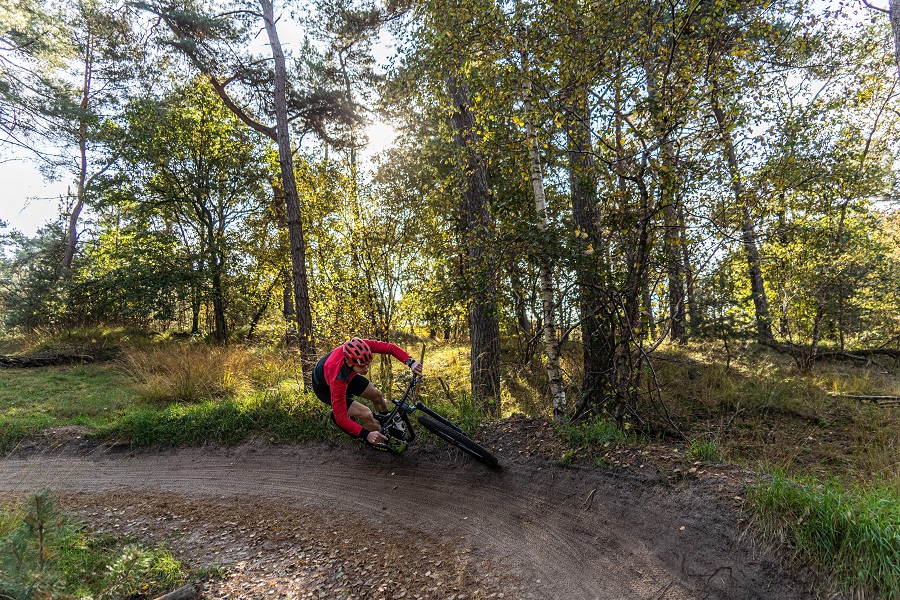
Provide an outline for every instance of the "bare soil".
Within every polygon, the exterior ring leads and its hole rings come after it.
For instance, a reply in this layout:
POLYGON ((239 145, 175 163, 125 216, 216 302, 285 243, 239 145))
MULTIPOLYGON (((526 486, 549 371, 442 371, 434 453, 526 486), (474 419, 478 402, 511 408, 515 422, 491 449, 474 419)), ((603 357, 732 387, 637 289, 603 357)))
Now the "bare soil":
POLYGON ((812 597, 809 581, 782 568, 779 558, 753 543, 742 506, 749 473, 731 467, 690 462, 672 446, 616 447, 597 453, 585 464, 562 466, 559 459, 562 448, 550 425, 530 419, 509 419, 475 436, 500 457, 501 469, 490 469, 439 443, 414 445, 402 456, 377 452, 356 444, 281 445, 265 440, 238 446, 132 451, 126 447, 86 443, 74 428, 57 431, 24 445, 0 462, 0 502, 8 503, 40 489, 51 489, 64 509, 75 512, 96 530, 126 535, 147 544, 165 543, 200 581, 201 598, 411 598, 453 600, 482 598, 588 600, 625 599, 799 599, 812 597))

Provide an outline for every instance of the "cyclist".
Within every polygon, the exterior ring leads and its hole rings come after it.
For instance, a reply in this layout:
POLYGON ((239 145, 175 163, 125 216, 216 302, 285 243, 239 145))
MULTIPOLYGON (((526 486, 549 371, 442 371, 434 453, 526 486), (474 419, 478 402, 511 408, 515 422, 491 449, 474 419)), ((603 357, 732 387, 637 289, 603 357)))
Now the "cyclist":
POLYGON ((374 340, 366 340, 354 337, 320 359, 315 366, 311 378, 312 388, 317 397, 332 408, 332 419, 347 433, 370 444, 375 444, 388 441, 387 437, 381 433, 381 428, 371 409, 359 402, 354 401, 354 397, 360 397, 370 401, 378 412, 387 412, 387 406, 382 392, 365 377, 374 354, 389 354, 407 365, 416 375, 421 375, 423 366, 400 347, 390 343, 374 340), (357 418, 362 425, 350 419, 357 418))

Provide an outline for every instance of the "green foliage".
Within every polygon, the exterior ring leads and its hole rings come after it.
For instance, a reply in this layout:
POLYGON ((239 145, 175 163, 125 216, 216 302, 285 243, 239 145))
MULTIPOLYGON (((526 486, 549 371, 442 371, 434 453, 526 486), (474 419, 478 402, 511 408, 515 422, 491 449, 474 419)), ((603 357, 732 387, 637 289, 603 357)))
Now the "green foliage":
POLYGON ((197 276, 181 249, 175 236, 169 233, 143 230, 136 224, 123 227, 110 226, 84 248, 80 263, 81 267, 70 295, 69 305, 73 321, 90 323, 127 323, 147 327, 154 322, 170 322, 178 316, 179 303, 189 299, 192 288, 198 285, 197 276))
POLYGON ((185 579, 182 566, 165 548, 148 548, 138 544, 123 542, 107 536, 96 535, 86 530, 84 526, 56 509, 54 500, 47 491, 28 498, 19 509, 0 512, 0 585, 0 596, 19 600, 48 597, 57 598, 94 598, 98 600, 127 597, 168 590, 185 579))
POLYGON ((38 0, 23 0, 15 3, 4 3, 0 8, 0 82, 0 102, 5 107, 0 113, 0 129, 4 134, 4 143, 0 143, 0 152, 4 152, 8 146, 24 146, 30 136, 43 125, 45 116, 41 110, 41 93, 47 91, 42 77, 48 69, 61 65, 69 53, 66 27, 60 12, 38 0))
POLYGON ((833 580, 835 586, 852 595, 893 599, 900 597, 900 496, 896 488, 847 489, 834 482, 817 483, 809 480, 795 481, 780 474, 754 484, 748 495, 748 501, 757 520, 773 540, 787 544, 799 557, 813 562, 833 580))
POLYGON ((25 331, 33 331, 37 329, 55 329, 61 324, 67 286, 59 280, 59 266, 63 255, 64 243, 62 229, 58 223, 42 227, 32 239, 17 233, 12 235, 11 258, 0 257, 0 307, 4 324, 7 328, 20 328, 25 331))
POLYGON ((885 258, 890 246, 881 234, 882 228, 874 213, 852 211, 843 220, 841 243, 836 244, 834 236, 838 226, 837 217, 795 221, 788 234, 773 240, 765 250, 771 257, 771 270, 767 278, 781 304, 780 328, 790 340, 810 344, 817 332, 824 337, 844 336, 887 337, 892 331, 872 332, 871 325, 882 321, 872 300, 893 301, 892 267, 885 258), (825 329, 823 322, 838 325, 825 329))
POLYGON ((64 583, 62 575, 53 565, 62 540, 66 537, 65 524, 56 512, 54 504, 48 492, 31 497, 21 514, 21 523, 0 540, 0 595, 23 599, 44 596, 52 597, 61 593, 64 583))

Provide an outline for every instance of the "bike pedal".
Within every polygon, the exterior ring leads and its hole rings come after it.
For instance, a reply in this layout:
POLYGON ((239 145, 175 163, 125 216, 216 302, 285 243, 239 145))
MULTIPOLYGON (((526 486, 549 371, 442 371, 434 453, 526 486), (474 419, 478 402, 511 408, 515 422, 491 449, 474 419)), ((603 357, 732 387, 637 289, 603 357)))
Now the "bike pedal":
POLYGON ((405 451, 408 445, 406 441, 391 437, 385 444, 391 451, 398 453, 405 451))

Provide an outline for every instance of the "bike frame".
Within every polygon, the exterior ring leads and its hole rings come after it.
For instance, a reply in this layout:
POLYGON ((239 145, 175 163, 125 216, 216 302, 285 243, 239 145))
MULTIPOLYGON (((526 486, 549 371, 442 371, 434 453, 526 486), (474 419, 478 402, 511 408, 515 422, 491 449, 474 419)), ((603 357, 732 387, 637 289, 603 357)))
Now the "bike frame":
MULTIPOLYGON (((422 376, 413 374, 409 383, 400 400, 391 400, 395 405, 394 409, 390 412, 387 420, 392 420, 397 414, 401 414, 405 417, 417 410, 421 411, 459 432, 464 434, 463 430, 455 424, 419 401, 415 401, 422 378, 422 376)), ((411 442, 415 435, 411 428, 412 437, 411 442)))

